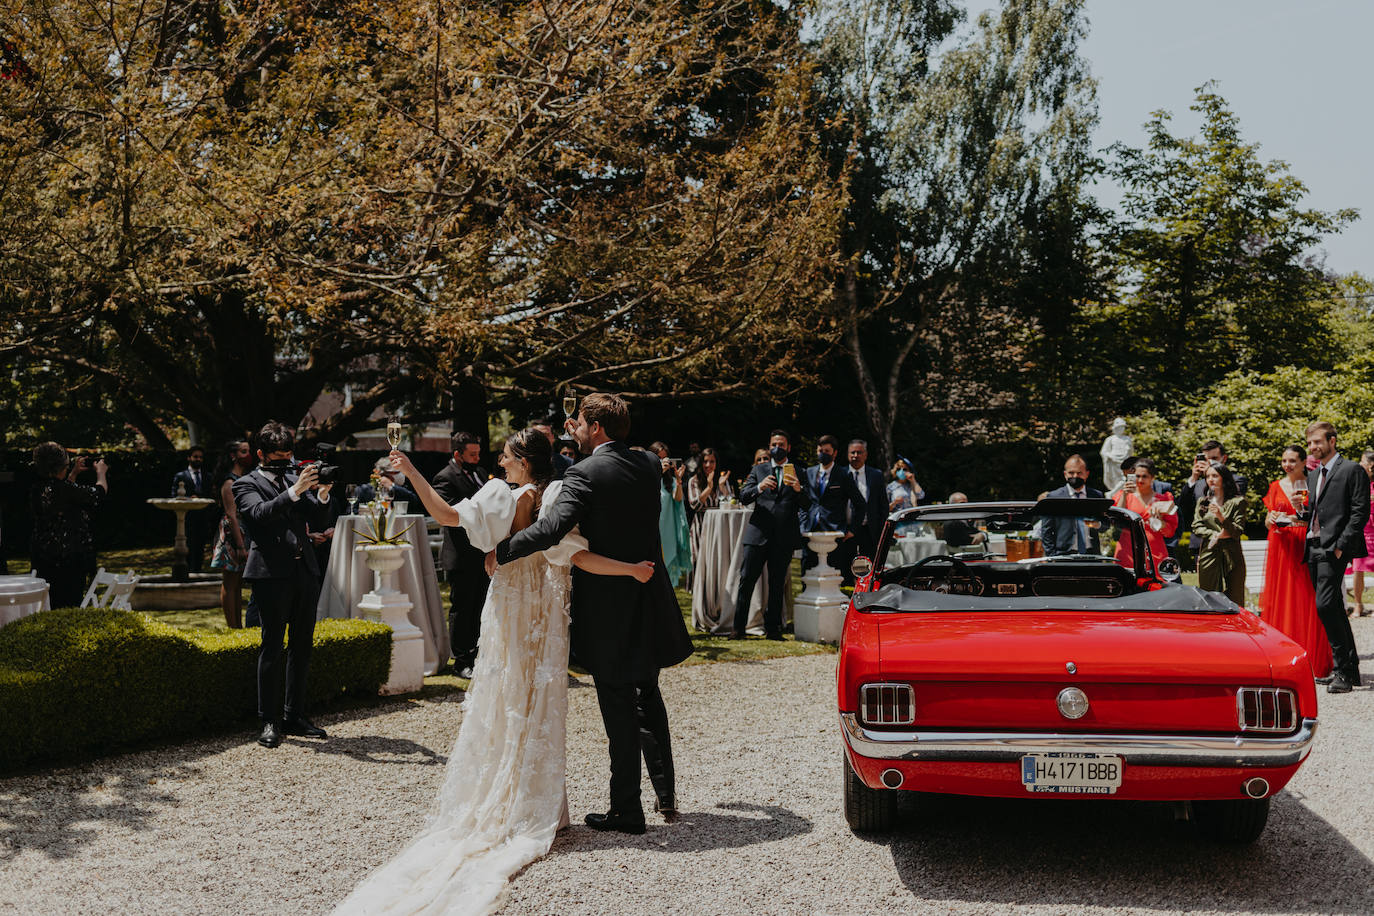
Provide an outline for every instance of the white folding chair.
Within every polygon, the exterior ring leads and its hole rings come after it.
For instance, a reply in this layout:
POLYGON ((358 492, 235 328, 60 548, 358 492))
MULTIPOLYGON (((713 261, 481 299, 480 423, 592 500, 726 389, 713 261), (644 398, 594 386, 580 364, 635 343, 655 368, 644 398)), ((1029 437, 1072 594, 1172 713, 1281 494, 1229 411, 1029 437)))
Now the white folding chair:
POLYGON ((108 586, 105 596, 107 602, 105 606, 114 609, 131 610, 131 597, 140 577, 129 569, 124 575, 116 576, 114 582, 108 586))
POLYGON ((96 573, 81 603, 80 608, 93 607, 104 607, 108 598, 108 587, 116 581, 116 576, 107 572, 102 566, 96 573))

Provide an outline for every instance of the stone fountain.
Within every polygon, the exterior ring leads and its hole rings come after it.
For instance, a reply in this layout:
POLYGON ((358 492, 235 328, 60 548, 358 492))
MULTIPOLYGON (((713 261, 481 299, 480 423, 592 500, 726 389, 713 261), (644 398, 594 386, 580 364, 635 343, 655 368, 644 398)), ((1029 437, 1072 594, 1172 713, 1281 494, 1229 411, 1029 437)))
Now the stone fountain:
POLYGON ((187 561, 186 516, 189 512, 202 510, 215 503, 213 499, 195 497, 177 496, 168 498, 149 498, 147 503, 159 509, 176 513, 176 533, 174 543, 174 559, 171 576, 162 575, 141 577, 132 595, 132 608, 143 610, 176 610, 217 607, 220 602, 220 576, 216 574, 190 574, 187 561))

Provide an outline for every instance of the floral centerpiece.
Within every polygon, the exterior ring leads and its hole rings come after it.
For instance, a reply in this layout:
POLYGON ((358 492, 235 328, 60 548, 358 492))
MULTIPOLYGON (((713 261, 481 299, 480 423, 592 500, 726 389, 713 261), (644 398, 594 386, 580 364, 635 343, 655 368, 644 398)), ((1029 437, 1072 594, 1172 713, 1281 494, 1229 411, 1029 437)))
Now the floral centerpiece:
POLYGON ((393 513, 391 496, 384 493, 380 482, 381 477, 374 471, 371 476, 371 484, 376 495, 372 501, 366 505, 362 514, 367 520, 367 530, 359 530, 357 539, 367 546, 392 546, 409 544, 407 535, 414 523, 408 525, 398 533, 391 534, 390 530, 393 513))

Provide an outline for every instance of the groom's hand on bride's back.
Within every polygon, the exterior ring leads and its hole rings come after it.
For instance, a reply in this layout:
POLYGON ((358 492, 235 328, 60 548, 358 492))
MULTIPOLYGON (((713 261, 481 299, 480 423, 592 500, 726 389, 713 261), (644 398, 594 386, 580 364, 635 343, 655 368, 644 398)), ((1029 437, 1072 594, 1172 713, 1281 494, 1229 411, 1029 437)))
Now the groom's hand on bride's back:
POLYGON ((494 550, 487 553, 485 557, 484 563, 486 575, 490 578, 496 571, 498 567, 498 563, 495 551, 494 550))

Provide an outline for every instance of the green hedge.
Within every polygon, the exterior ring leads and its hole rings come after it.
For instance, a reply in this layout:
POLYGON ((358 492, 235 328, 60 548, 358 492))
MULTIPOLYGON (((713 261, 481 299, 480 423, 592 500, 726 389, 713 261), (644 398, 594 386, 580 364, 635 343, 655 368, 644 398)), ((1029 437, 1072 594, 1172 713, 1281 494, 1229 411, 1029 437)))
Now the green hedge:
MULTIPOLYGON (((255 629, 222 634, 198 634, 176 629, 142 614, 108 609, 60 609, 35 614, 0 628, 0 773, 35 763, 99 753, 152 738, 176 738, 224 729, 256 715, 256 667, 261 633, 255 629)), ((371 621, 326 619, 316 625, 309 681, 309 702, 313 706, 341 697, 374 697, 389 675, 391 630, 371 621)))

